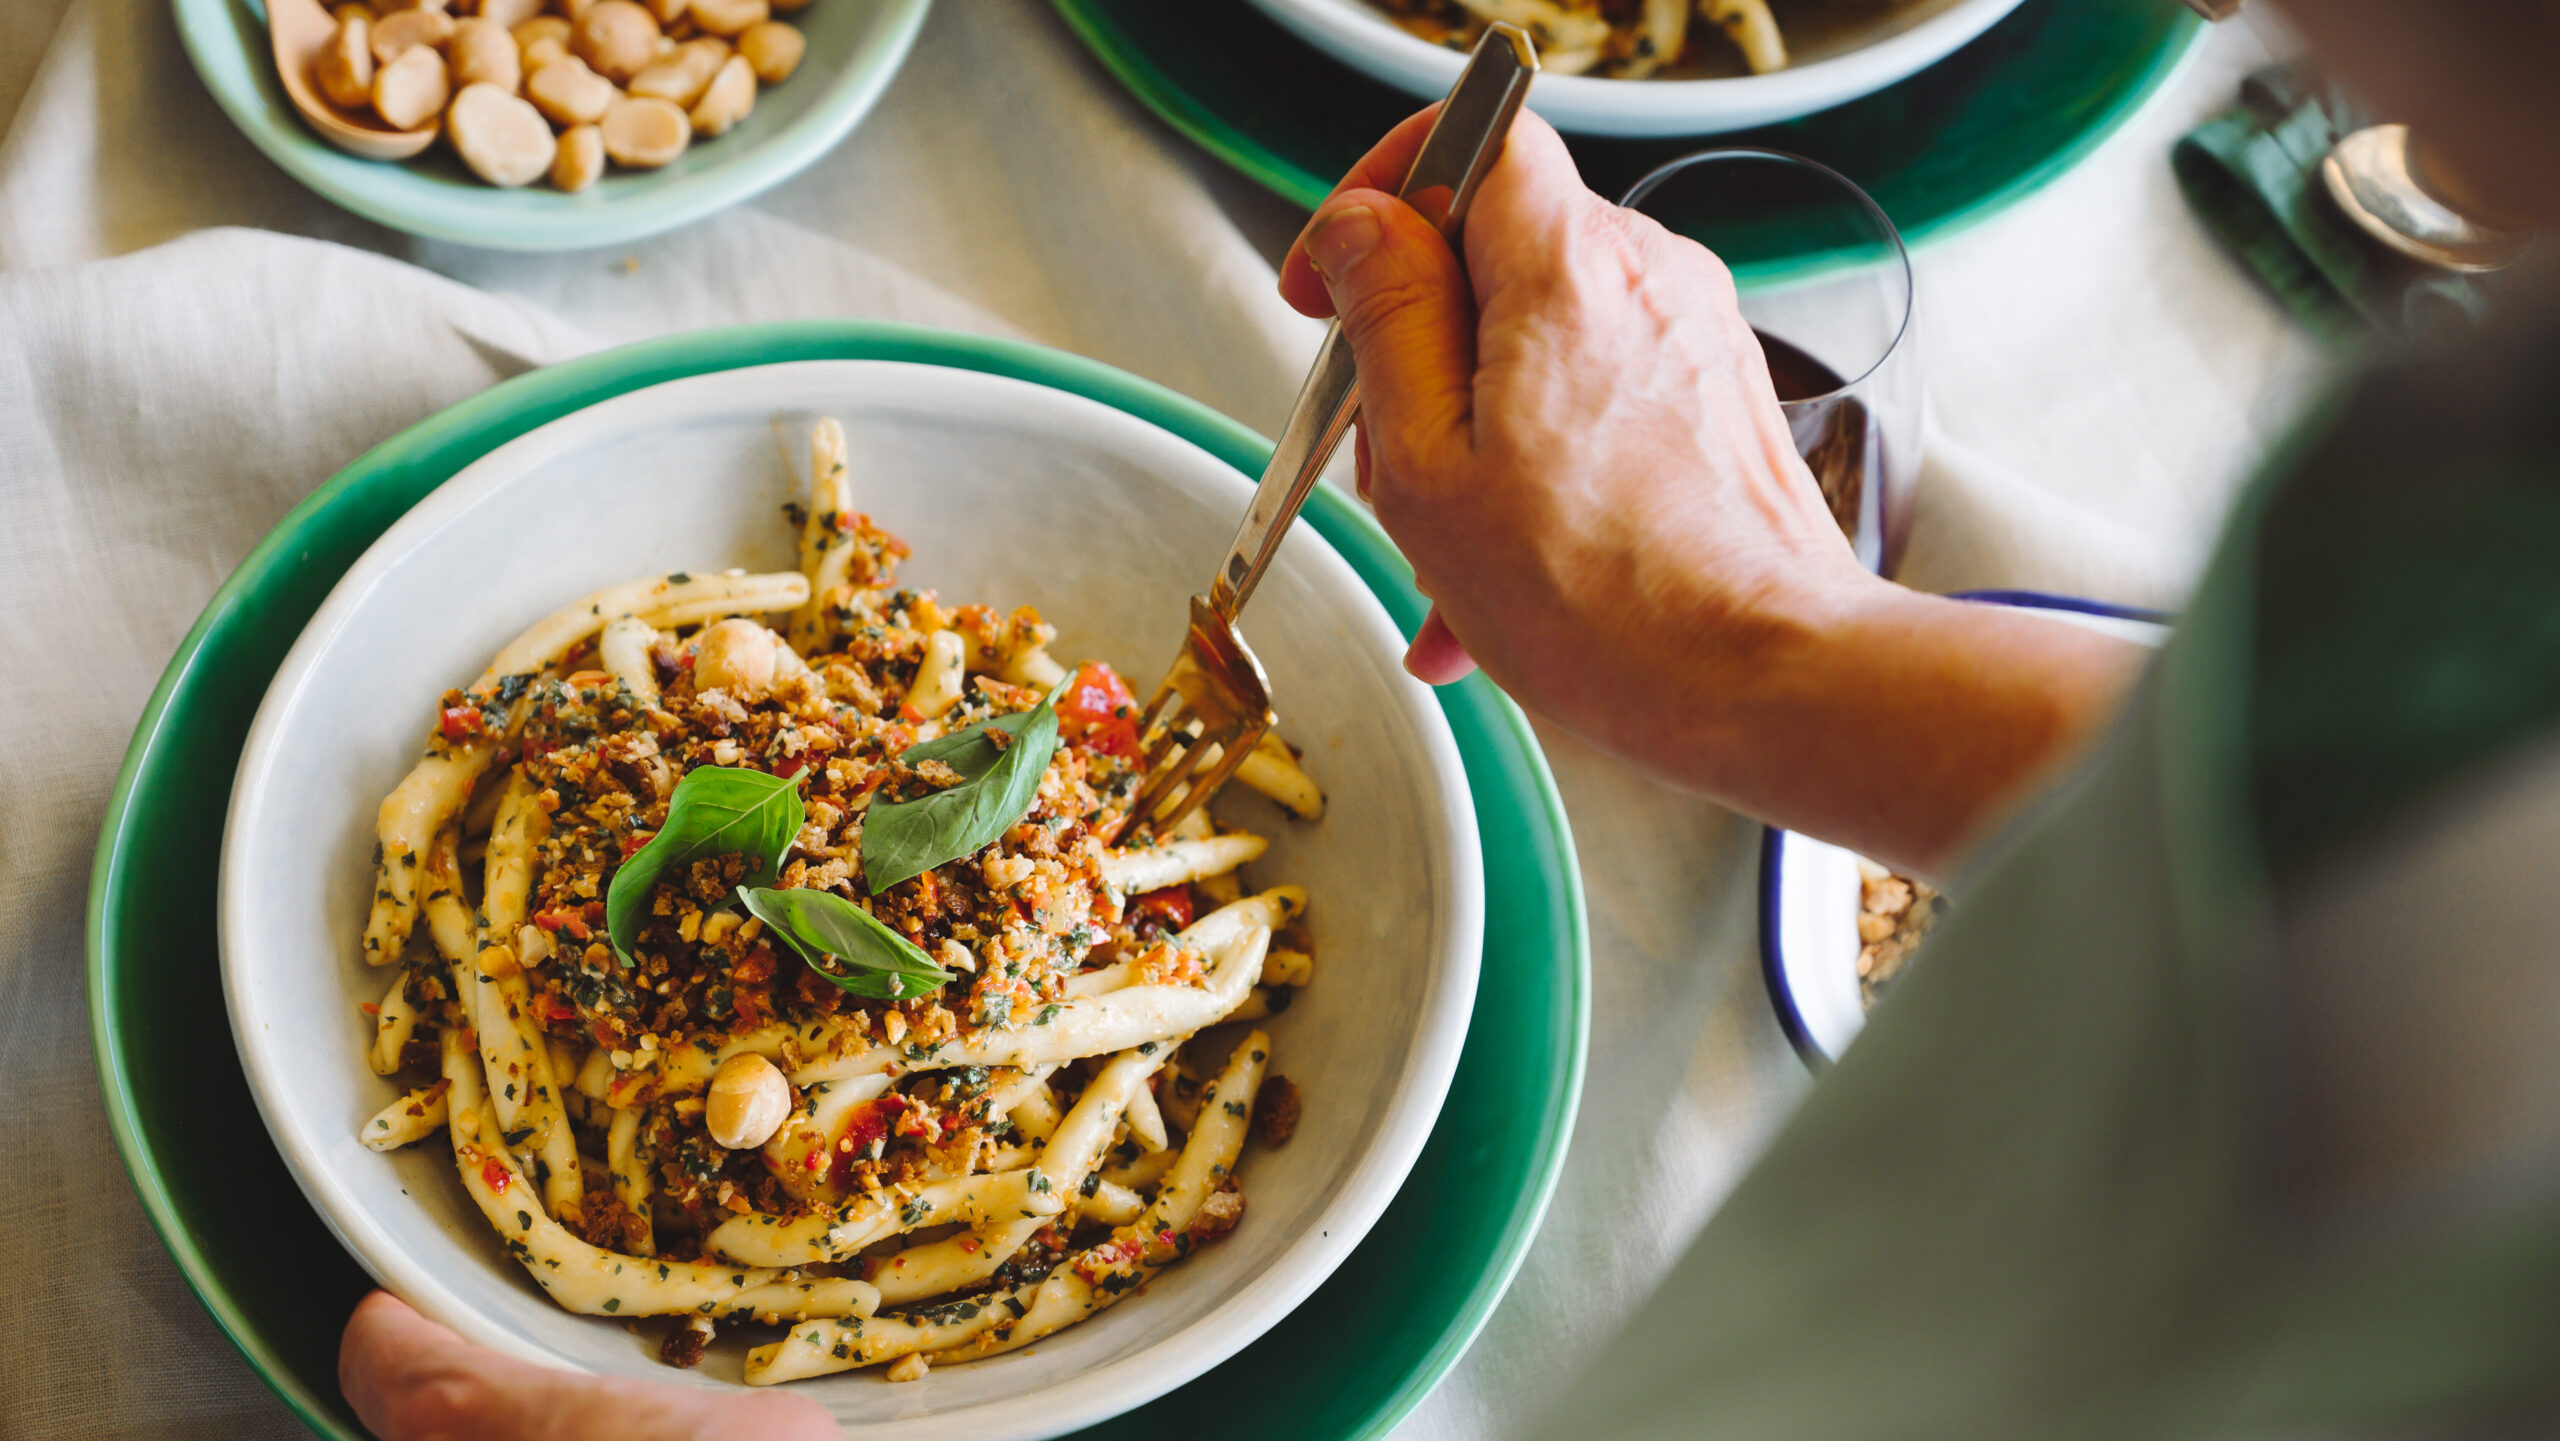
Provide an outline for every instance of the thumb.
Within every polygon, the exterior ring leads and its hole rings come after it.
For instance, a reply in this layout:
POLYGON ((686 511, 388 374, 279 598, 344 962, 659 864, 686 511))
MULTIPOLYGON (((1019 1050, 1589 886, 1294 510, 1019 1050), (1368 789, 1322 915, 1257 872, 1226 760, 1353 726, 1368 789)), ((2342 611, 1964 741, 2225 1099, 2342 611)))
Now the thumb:
POLYGON ((393 1441, 704 1441, 832 1441, 841 1434, 826 1412, 803 1396, 714 1392, 553 1371, 473 1345, 388 1294, 377 1290, 358 1305, 343 1334, 339 1363, 340 1390, 372 1433, 393 1441))
POLYGON ((1415 208, 1376 190, 1350 190, 1331 198, 1311 222, 1303 240, 1310 262, 1326 286, 1354 353, 1359 379, 1364 430, 1387 487, 1465 444, 1470 433, 1475 361, 1475 305, 1464 270, 1436 229, 1415 208))

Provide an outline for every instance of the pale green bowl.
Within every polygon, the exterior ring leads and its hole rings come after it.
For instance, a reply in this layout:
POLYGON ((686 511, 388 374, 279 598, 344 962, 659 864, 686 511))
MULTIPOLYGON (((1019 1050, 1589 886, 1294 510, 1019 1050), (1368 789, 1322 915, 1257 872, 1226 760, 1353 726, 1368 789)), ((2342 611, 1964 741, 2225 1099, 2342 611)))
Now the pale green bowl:
POLYGON ((211 94, 247 137, 280 167, 321 195, 362 216, 417 236, 497 249, 525 251, 571 250, 618 244, 683 225, 777 185, 830 151, 863 118, 903 63, 932 0, 816 0, 789 18, 806 32, 809 50, 789 81, 761 92, 752 115, 724 136, 692 146, 677 162, 657 171, 615 171, 584 192, 567 195, 540 185, 505 191, 476 180, 442 144, 412 162, 359 160, 324 143, 293 111, 275 74, 261 0, 171 0, 185 49, 211 94))

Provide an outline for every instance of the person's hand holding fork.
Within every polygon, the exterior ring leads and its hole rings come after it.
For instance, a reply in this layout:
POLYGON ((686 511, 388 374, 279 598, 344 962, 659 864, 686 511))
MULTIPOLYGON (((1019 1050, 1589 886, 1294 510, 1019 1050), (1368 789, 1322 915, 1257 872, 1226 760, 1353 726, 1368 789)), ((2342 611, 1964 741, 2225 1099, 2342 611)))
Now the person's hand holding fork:
POLYGON ((1415 675, 1442 684, 1479 665, 1526 707, 1646 769, 1770 819, 1923 868, 1942 860, 2111 707, 2134 663, 2130 647, 2036 619, 1924 596, 1862 570, 1796 452, 1761 353, 1724 266, 1702 247, 1589 191, 1556 132, 1525 112, 1469 210, 1463 268, 1425 217, 1392 196, 1430 124, 1427 110, 1390 132, 1324 203, 1283 263, 1282 295, 1309 316, 1340 315, 1357 356, 1362 398, 1358 482, 1436 606, 1407 658, 1415 675))

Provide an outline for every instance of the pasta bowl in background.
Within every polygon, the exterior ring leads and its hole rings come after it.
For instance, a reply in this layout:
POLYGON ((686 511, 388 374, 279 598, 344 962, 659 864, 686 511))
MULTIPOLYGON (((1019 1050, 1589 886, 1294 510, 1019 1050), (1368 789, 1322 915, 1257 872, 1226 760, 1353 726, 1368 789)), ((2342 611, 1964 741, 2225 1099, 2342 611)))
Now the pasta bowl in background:
MULTIPOLYGON (((2022 0, 1901 0, 1897 3, 1832 0, 1772 0, 1772 11, 1788 39, 1792 63, 1786 70, 1705 78, 1619 79, 1547 72, 1534 83, 1527 103, 1562 131, 1608 136, 1695 136, 1749 129, 1825 110, 1893 85, 1946 57, 2011 12, 2022 0)), ((1427 100, 1438 100, 1451 89, 1467 57, 1402 29, 1368 0, 1251 0, 1254 5, 1304 40, 1365 74, 1427 100)))
MULTIPOLYGON (((816 362, 719 372, 642 389, 569 415, 501 447, 448 482, 382 536, 330 594, 278 671, 244 749, 226 837, 219 909, 226 997, 251 1091, 290 1171, 334 1233, 378 1280, 472 1339, 545 1364, 687 1384, 734 1385, 744 1348, 724 1341, 695 1373, 660 1366, 653 1337, 558 1310, 500 1248, 436 1142, 377 1156, 356 1135, 389 1088, 365 1066, 358 1005, 382 984, 359 957, 376 802, 411 760, 437 695, 470 676, 531 617, 603 585, 652 571, 793 564, 780 506, 802 492, 797 452, 812 420, 832 414, 847 428, 858 505, 915 547, 901 578, 952 597, 1037 606, 1060 630, 1056 655, 1108 659, 1143 677, 1172 652, 1187 596, 1231 532, 1251 485, 1209 454, 1106 405, 989 374, 882 362, 816 362)), ((1258 599, 1255 633, 1287 731, 1338 801, 1321 822, 1295 825, 1250 795, 1222 797, 1222 810, 1273 838, 1265 873, 1308 886, 1319 976, 1271 1027, 1275 1065, 1303 1089, 1305 1116, 1287 1149, 1247 1154, 1245 1222, 1123 1304, 1033 1347, 896 1386, 863 1372, 796 1384, 865 1436, 1047 1437, 1094 1423, 1196 1376, 1261 1334, 1321 1282, 1374 1222, 1415 1160, 1448 1089, 1472 1004, 1484 902, 1474 818, 1454 742, 1433 696, 1401 672, 1401 634, 1342 557, 1304 527, 1291 535, 1258 599)))
MULTIPOLYGON (((1846 848, 1771 826, 1764 831, 1760 884, 1760 936, 1764 978, 1783 1030, 1806 1063, 1820 1068, 1837 1060, 1864 1027, 1868 1006, 1858 965, 1863 943, 1859 930, 1864 882, 1861 858, 1846 848)), ((2018 590, 1962 593, 1956 599, 2009 606, 2049 615, 2059 623, 2074 624, 2156 647, 2168 637, 2168 618, 2157 611, 2018 590)))

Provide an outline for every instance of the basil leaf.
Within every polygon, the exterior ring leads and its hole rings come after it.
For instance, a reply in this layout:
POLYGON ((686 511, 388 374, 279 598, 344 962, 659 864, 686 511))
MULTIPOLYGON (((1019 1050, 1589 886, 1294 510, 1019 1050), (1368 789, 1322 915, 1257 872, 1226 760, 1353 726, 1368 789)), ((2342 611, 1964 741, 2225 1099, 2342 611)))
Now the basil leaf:
POLYGON ((1072 681, 1072 674, 1031 711, 995 718, 907 749, 899 759, 911 765, 937 759, 960 773, 962 782, 911 801, 875 803, 866 812, 862 832, 863 876, 872 895, 942 864, 968 855, 995 840, 1029 810, 1059 740, 1054 701, 1072 681), (987 734, 1002 730, 1012 741, 1000 750, 987 734))
POLYGON ((953 980, 952 973, 934 963, 926 953, 857 904, 832 892, 810 889, 741 888, 739 895, 747 910, 798 950, 820 975, 847 992, 876 999, 897 1000, 928 994, 953 980), (820 956, 832 956, 847 969, 840 971, 820 963, 820 956))
POLYGON ((648 915, 652 891, 662 874, 711 856, 739 852, 753 862, 743 884, 760 885, 778 877, 781 861, 805 822, 805 808, 795 781, 748 769, 705 765, 687 773, 671 793, 666 821, 650 842, 620 864, 612 877, 606 901, 609 936, 627 966, 631 963, 631 948, 648 915))

